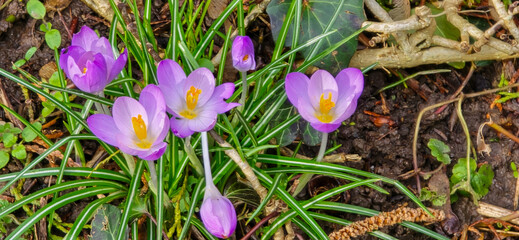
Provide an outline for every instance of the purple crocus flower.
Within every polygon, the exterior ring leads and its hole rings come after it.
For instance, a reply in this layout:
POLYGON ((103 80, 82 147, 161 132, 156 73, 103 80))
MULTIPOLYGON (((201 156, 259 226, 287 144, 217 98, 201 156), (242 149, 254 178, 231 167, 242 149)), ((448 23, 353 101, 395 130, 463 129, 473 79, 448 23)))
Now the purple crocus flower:
POLYGON ((183 138, 191 135, 195 132, 203 132, 212 129, 216 123, 217 115, 226 112, 240 104, 234 103, 226 103, 224 99, 231 97, 234 91, 234 83, 225 83, 219 86, 215 87, 215 79, 210 70, 206 68, 199 68, 194 71, 187 77, 179 64, 172 60, 167 59, 160 62, 157 69, 157 75, 160 88, 164 94, 168 112, 173 115, 170 121, 172 131, 177 136, 183 138))
POLYGON ((342 122, 351 116, 354 112, 357 106, 357 101, 362 92, 364 84, 364 78, 361 71, 355 68, 348 68, 341 71, 335 78, 329 73, 323 70, 318 70, 312 75, 310 79, 304 74, 297 72, 289 73, 286 77, 285 86, 288 98, 292 104, 296 107, 303 118, 310 123, 312 127, 319 131, 327 133, 334 131, 340 126, 342 122))
POLYGON ((241 72, 245 72, 250 70, 254 70, 256 67, 254 48, 252 41, 248 36, 237 36, 233 42, 232 49, 232 53, 233 65, 237 70, 241 72))
POLYGON ((90 129, 98 138, 107 143, 117 147, 126 154, 135 155, 144 160, 156 160, 163 154, 167 146, 163 140, 167 134, 169 122, 166 112, 166 107, 162 92, 156 85, 148 84, 142 91, 140 95, 139 101, 129 97, 120 97, 116 99, 112 109, 113 117, 105 114, 94 114, 87 119, 87 123, 90 129))
POLYGON ((200 209, 200 215, 203 223, 206 228, 210 233, 219 238, 227 238, 231 236, 235 230, 237 223, 237 216, 233 205, 229 199, 221 195, 221 194, 212 182, 207 185, 205 191, 204 200, 200 209))
POLYGON ((116 60, 112 51, 112 47, 107 39, 104 37, 99 38, 95 32, 87 26, 83 26, 79 32, 73 36, 71 46, 61 50, 60 66, 63 70, 68 78, 72 80, 77 87, 82 91, 97 94, 103 91, 106 85, 116 78, 118 74, 122 71, 127 61, 127 50, 125 50, 116 60))

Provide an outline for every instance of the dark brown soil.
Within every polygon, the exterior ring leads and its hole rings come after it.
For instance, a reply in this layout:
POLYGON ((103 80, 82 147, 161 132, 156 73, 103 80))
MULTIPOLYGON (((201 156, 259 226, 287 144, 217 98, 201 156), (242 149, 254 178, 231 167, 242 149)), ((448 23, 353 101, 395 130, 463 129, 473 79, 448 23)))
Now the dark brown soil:
MULTIPOLYGON (((380 70, 369 71, 366 78, 365 89, 359 103, 357 113, 349 120, 355 124, 341 127, 337 133, 331 135, 330 142, 342 145, 337 152, 359 154, 363 160, 355 163, 351 162, 346 165, 396 179, 401 175, 413 170, 412 157, 412 139, 417 115, 422 108, 445 99, 458 88, 462 80, 455 73, 441 74, 444 79, 442 85, 449 93, 442 92, 435 83, 439 77, 433 75, 429 78, 421 77, 416 79, 420 88, 428 97, 427 102, 413 90, 401 86, 385 91, 383 94, 389 113, 384 113, 381 102, 381 95, 376 91, 397 79, 380 70), (376 126, 372 117, 363 112, 368 111, 388 117, 394 123, 376 126)), ((23 69, 36 76, 42 66, 54 61, 54 53, 44 44, 44 34, 38 29, 41 22, 30 18, 25 12, 24 2, 12 1, 0 14, 1 20, 12 14, 17 18, 12 24, 0 20, 0 68, 11 70, 11 63, 21 59, 29 48, 33 46, 38 47, 38 51, 23 69)), ((510 162, 514 161, 519 164, 518 144, 486 127, 483 133, 492 150, 490 155, 478 155, 478 163, 488 162, 496 174, 489 194, 481 200, 508 209, 513 209, 513 198, 515 191, 515 179, 510 168, 510 162)), ((418 164, 423 172, 435 170, 440 164, 431 156, 426 144, 430 138, 440 139, 450 146, 453 162, 466 155, 466 139, 460 124, 456 122, 451 132, 449 124, 454 109, 451 105, 438 115, 430 113, 425 115, 421 125, 418 141, 418 164)), ((491 110, 490 105, 496 95, 489 95, 465 100, 462 107, 464 116, 470 130, 471 138, 474 144, 479 125, 488 120, 486 116, 490 113, 495 121, 513 133, 519 130, 519 105, 515 99, 503 104, 503 111, 491 110)), ((77 32, 81 26, 87 25, 105 34, 108 28, 93 11, 79 1, 72 1, 69 6, 61 11, 62 18, 58 13, 46 19, 62 33, 62 48, 70 45, 70 39, 65 28, 72 32, 77 32), (77 20, 77 27, 70 26, 77 20)), ((363 187, 356 188, 337 199, 339 201, 381 211, 388 211, 406 203, 414 206, 402 193, 387 184, 382 184, 391 194, 385 195, 363 187)), ((476 207, 471 200, 463 197, 452 205, 452 210, 459 220, 452 220, 447 223, 433 225, 429 227, 444 234, 455 234, 463 227, 483 218, 475 211, 476 207)), ((8 101, 17 112, 28 119, 28 108, 32 108, 37 116, 41 108, 37 96, 31 93, 31 98, 26 100, 16 83, 1 77, 0 82, 6 92, 8 101)), ((478 69, 464 90, 465 94, 498 86, 503 63, 497 62, 478 69)), ((263 23, 253 23, 250 33, 259 49, 258 66, 269 61, 273 46, 272 37, 263 23)), ((423 236, 400 226, 382 229, 386 232, 400 239, 428 239, 423 236)), ((67 221, 71 223, 87 202, 80 202, 57 212, 67 221)), ((468 69, 458 70, 445 65, 406 70, 410 73, 426 69, 449 68, 463 76, 467 75, 468 69)), ((18 161, 14 160, 5 168, 0 170, 2 174, 18 171, 24 166, 18 161)), ((415 178, 401 179, 403 183, 411 189, 417 189, 415 178)), ((364 218, 360 216, 335 214, 353 221, 364 218)), ((311 147, 304 150, 303 154, 310 156, 316 154, 316 148, 311 147)), ((44 179, 39 179, 36 190, 48 184, 44 179)), ((0 121, 9 121, 4 112, 0 110, 0 121)), ((448 177, 451 173, 452 163, 444 172, 448 177)), ((430 185, 427 180, 421 179, 422 187, 430 185)), ((340 227, 326 225, 327 230, 331 231, 340 227)), ((324 182, 331 184, 338 180, 331 179, 324 182)), ((470 239, 475 239, 477 235, 471 235, 470 239)), ((373 239, 370 237, 363 237, 359 239, 373 239)))

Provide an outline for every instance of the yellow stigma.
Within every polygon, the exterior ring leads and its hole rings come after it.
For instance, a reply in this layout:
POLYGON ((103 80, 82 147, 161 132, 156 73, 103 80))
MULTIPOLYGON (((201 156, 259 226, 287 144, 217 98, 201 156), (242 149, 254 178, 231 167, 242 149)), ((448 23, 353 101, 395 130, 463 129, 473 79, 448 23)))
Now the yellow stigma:
POLYGON ((331 100, 332 98, 332 94, 330 91, 328 94, 328 98, 324 99, 324 93, 322 94, 321 95, 319 103, 319 111, 320 112, 316 113, 316 118, 322 122, 324 123, 328 123, 332 121, 334 117, 330 114, 330 110, 334 107, 335 107, 335 103, 331 100))
POLYGON ((246 54, 243 58, 243 61, 247 61, 249 57, 248 53, 247 56, 246 54))
POLYGON ((151 147, 151 143, 150 142, 146 140, 147 136, 147 128, 145 123, 142 118, 141 114, 139 114, 138 117, 132 117, 132 125, 135 133, 139 141, 135 143, 138 147, 147 149, 151 147))
POLYGON ((87 68, 85 68, 87 67, 83 68, 83 73, 84 75, 87 71, 87 68))
POLYGON ((187 109, 179 113, 182 116, 188 119, 192 119, 196 117, 198 115, 193 111, 196 107, 198 102, 199 96, 202 92, 202 90, 194 87, 195 86, 191 86, 187 92, 186 95, 186 101, 187 109))

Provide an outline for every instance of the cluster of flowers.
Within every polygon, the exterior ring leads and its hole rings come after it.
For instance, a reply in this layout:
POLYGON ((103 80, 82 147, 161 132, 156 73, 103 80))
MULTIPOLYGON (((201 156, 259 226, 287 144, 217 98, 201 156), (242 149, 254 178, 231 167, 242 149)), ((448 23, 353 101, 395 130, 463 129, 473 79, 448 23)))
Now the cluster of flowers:
MULTIPOLYGON (((235 87, 233 83, 225 83, 215 87, 215 79, 211 71, 205 68, 198 68, 187 76, 179 64, 172 60, 166 59, 159 63, 157 69, 158 85, 149 84, 142 90, 138 101, 130 97, 120 97, 115 100, 112 109, 112 116, 105 114, 94 114, 87 119, 88 127, 100 140, 117 147, 126 154, 135 155, 144 160, 155 160, 162 156, 168 144, 164 141, 169 129, 177 136, 183 138, 191 135, 195 132, 204 132, 214 128, 218 114, 222 114, 239 105, 238 103, 227 103, 225 100, 232 96, 235 87), (172 114, 170 119, 166 113, 172 114)), ((289 100, 299 111, 302 117, 311 123, 316 130, 330 132, 338 128, 342 122, 353 114, 363 87, 363 76, 359 70, 350 68, 342 71, 335 78, 327 72, 321 70, 314 73, 310 79, 302 73, 289 73, 286 78, 286 90, 289 100)), ((91 29, 85 26, 73 37, 71 46, 62 50, 60 64, 66 75, 82 91, 97 94, 101 94, 108 83, 115 79, 125 66, 128 58, 127 49, 117 59, 107 38, 100 37, 91 29)), ((207 184, 200 214, 205 227, 214 235, 221 238, 226 238, 233 234, 237 222, 235 210, 231 202, 223 196, 213 184, 207 184)), ((253 44, 249 37, 238 36, 234 39, 232 50, 233 65, 242 73, 256 68, 253 44)))

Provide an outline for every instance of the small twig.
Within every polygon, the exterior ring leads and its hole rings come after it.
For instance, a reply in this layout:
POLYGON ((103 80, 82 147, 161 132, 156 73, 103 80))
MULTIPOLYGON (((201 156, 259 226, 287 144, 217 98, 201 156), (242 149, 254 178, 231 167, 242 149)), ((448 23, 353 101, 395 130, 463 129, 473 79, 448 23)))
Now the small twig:
MULTIPOLYGON (((157 225, 157 221, 156 220, 149 212, 145 211, 144 212, 144 213, 147 217, 151 219, 152 222, 156 225, 157 225)), ((165 231, 163 230, 162 232, 164 239, 169 240, 169 239, 165 231)))
MULTIPOLYGON (((470 69, 467 75, 460 86, 458 88, 448 99, 453 99, 457 97, 462 91, 472 76, 476 68, 475 64, 472 64, 470 69)), ((440 114, 446 107, 446 105, 444 105, 437 110, 436 109, 435 114, 440 114)))
POLYGON ((494 123, 489 123, 488 126, 503 134, 508 137, 512 140, 517 143, 519 143, 519 138, 517 137, 512 133, 503 128, 499 125, 494 123))
POLYGON ((273 212, 264 218, 259 221, 254 227, 250 229, 248 233, 239 240, 246 240, 250 238, 259 228, 269 220, 278 216, 279 214, 279 212, 273 212))

